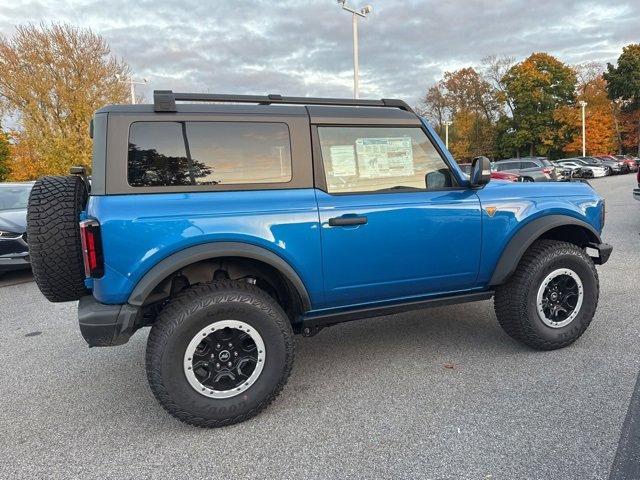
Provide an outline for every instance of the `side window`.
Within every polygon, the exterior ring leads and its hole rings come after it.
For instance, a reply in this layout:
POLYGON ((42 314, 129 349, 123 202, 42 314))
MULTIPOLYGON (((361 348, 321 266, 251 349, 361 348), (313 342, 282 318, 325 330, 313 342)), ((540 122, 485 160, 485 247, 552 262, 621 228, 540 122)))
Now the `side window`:
POLYGON ((531 161, 524 161, 523 160, 521 168, 523 169, 534 168, 539 168, 539 166, 535 163, 531 161))
POLYGON ((281 183, 289 182, 292 177, 291 168, 290 134, 287 125, 282 123, 220 122, 136 122, 130 126, 128 161, 128 182, 133 187, 199 185, 281 183))
POLYGON ((425 175, 432 172, 441 171, 455 183, 455 178, 442 158, 422 129, 415 127, 367 127, 325 126, 318 129, 328 193, 375 192, 385 190, 406 188, 426 191, 425 175))
POLYGON ((512 170, 517 170, 519 167, 519 162, 509 161, 511 162, 503 162, 498 164, 498 169, 499 171, 512 170))

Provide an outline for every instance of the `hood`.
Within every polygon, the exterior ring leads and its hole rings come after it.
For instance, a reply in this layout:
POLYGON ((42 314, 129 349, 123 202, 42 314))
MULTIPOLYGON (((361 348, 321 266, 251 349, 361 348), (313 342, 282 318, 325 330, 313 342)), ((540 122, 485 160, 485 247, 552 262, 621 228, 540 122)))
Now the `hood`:
POLYGON ((0 230, 18 233, 24 233, 26 230, 26 223, 27 209, 17 209, 15 210, 6 210, 0 211, 0 230))

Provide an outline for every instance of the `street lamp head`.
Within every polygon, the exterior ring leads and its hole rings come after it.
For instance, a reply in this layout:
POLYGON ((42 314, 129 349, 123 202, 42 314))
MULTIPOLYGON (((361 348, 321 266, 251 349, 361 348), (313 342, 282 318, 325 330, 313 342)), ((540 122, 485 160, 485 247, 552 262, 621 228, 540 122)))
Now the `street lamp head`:
POLYGON ((583 108, 587 106, 587 102, 585 101, 580 101, 578 102, 579 106, 583 108))
POLYGON ((346 1, 347 0, 337 0, 337 3, 341 5, 344 5, 346 1))
POLYGON ((373 8, 370 4, 366 5, 361 9, 361 13, 365 15, 366 15, 373 12, 373 8))

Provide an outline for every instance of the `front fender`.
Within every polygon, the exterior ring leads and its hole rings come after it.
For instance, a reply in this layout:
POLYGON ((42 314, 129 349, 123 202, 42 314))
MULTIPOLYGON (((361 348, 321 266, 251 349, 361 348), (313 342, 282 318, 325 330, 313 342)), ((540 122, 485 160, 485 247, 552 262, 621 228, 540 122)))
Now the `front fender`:
POLYGON ((496 265, 488 285, 493 286, 503 283, 512 275, 525 252, 530 247, 532 243, 543 235, 554 228, 567 225, 572 225, 580 227, 589 232, 591 242, 597 244, 601 243, 600 235, 594 227, 586 222, 567 215, 550 215, 535 219, 521 227, 511 238, 504 249, 496 265))

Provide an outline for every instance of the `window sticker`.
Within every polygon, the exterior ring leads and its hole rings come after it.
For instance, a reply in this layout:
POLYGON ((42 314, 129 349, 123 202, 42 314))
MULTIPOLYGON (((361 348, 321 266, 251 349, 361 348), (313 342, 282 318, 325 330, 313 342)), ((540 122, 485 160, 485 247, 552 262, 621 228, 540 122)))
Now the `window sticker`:
POLYGON ((369 178, 410 176, 414 175, 414 165, 412 143, 410 137, 399 137, 395 138, 360 138, 356 140, 357 162, 360 178, 369 178))
POLYGON ((330 147, 330 153, 332 169, 332 175, 336 177, 344 177, 357 175, 357 171, 355 151, 353 145, 336 145, 330 147))

